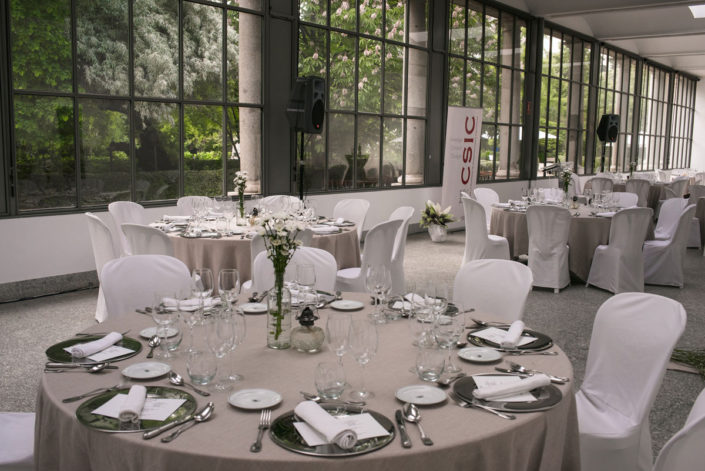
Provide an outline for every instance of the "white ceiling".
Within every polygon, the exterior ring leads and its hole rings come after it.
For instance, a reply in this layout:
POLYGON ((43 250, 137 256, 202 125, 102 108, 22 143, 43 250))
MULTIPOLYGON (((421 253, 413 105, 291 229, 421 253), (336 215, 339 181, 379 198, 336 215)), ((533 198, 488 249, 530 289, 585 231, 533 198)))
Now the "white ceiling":
POLYGON ((610 44, 673 68, 694 75, 705 78, 705 18, 694 19, 687 5, 705 4, 705 0, 695 1, 675 0, 509 0, 504 2, 529 12, 533 15, 591 36, 610 44))

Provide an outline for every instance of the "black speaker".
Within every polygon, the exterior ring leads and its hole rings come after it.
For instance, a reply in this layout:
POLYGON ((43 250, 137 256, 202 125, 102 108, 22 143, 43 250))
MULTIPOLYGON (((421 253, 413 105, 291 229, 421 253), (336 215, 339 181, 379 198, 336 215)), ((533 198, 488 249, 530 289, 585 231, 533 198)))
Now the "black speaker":
POLYGON ((597 134, 599 139, 604 142, 616 142, 619 131, 619 115, 611 114, 604 114, 601 119, 597 129, 597 134))
POLYGON ((298 77, 291 92, 289 101, 287 107, 287 116, 291 126, 296 131, 318 134, 322 132, 325 113, 325 80, 319 77, 311 76, 306 77, 298 77))

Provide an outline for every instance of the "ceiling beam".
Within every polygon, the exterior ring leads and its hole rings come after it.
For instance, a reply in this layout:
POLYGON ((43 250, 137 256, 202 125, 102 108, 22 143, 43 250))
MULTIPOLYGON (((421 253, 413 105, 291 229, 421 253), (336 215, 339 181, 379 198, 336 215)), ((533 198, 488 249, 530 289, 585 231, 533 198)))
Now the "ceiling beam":
MULTIPOLYGON (((578 8, 570 10, 557 11, 560 7, 542 10, 538 9, 531 11, 532 14, 549 19, 570 16, 579 16, 619 12, 625 12, 635 10, 639 10, 663 8, 671 8, 681 6, 685 6, 703 4, 702 0, 675 0, 669 1, 642 2, 626 5, 615 5, 611 2, 604 2, 604 6, 600 6, 592 8, 578 8)), ((570 2, 562 2, 562 5, 570 6, 570 2)))
POLYGON ((597 37, 599 40, 606 41, 633 40, 638 39, 668 38, 671 37, 696 36, 701 36, 705 35, 705 30, 698 30, 694 31, 680 31, 640 34, 604 36, 597 37))
POLYGON ((640 53, 640 55, 651 58, 660 57, 686 57, 705 56, 705 51, 701 51, 697 52, 676 52, 654 53, 640 53))

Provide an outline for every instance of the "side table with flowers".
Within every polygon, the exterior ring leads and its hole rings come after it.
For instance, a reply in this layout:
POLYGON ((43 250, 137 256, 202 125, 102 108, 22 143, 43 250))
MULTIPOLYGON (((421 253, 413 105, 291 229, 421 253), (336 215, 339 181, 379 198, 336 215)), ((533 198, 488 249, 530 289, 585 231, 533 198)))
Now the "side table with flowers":
POLYGON ((454 217, 450 212, 450 206, 442 210, 440 205, 429 200, 421 214, 420 227, 427 228, 432 241, 435 242, 442 242, 446 240, 447 236, 447 224, 454 221, 454 217))
POLYGON ((268 294, 267 347, 275 349, 286 349, 290 347, 290 336, 292 324, 291 297, 289 290, 284 287, 284 276, 288 264, 301 241, 296 239, 296 235, 305 228, 304 224, 286 213, 280 212, 257 217, 257 231, 263 236, 267 257, 272 261, 275 277, 275 284, 268 294))
POLYGON ((239 217, 243 220, 245 216, 244 205, 244 197, 245 189, 247 181, 247 171, 237 171, 233 180, 236 189, 238 193, 239 208, 239 217))

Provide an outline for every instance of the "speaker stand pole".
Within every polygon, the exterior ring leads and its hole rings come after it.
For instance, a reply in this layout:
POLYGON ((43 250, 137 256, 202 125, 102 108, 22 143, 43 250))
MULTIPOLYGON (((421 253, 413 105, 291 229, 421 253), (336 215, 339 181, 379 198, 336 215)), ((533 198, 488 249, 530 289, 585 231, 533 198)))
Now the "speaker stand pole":
POLYGON ((299 193, 299 198, 303 203, 304 197, 304 138, 304 134, 303 130, 300 134, 300 148, 299 171, 299 180, 298 184, 299 188, 298 187, 299 193))
POLYGON ((605 157, 606 145, 606 141, 603 141, 602 151, 601 164, 600 171, 604 173, 605 157))

